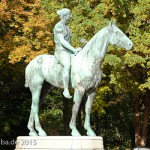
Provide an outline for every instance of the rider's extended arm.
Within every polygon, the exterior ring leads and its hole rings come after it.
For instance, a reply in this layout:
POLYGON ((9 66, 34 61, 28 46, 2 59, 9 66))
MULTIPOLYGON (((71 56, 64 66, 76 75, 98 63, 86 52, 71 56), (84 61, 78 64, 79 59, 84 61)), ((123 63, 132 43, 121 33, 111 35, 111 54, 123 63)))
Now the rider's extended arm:
POLYGON ((64 47, 69 50, 73 52, 74 54, 76 50, 74 47, 73 47, 65 40, 63 35, 62 34, 58 34, 58 37, 60 42, 63 46, 64 47))

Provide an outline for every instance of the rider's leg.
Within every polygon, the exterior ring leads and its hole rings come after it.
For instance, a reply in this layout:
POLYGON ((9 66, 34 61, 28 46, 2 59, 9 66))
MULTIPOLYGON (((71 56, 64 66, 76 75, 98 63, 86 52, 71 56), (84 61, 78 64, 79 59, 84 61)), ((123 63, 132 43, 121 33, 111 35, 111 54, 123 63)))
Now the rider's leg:
POLYGON ((68 88, 69 80, 69 74, 70 70, 68 68, 64 68, 63 74, 63 78, 64 90, 63 95, 67 98, 72 98, 72 97, 69 92, 69 86, 68 88))
POLYGON ((70 58, 71 60, 70 56, 71 58, 70 54, 69 54, 66 52, 62 52, 59 61, 60 59, 60 63, 62 64, 64 68, 63 73, 63 80, 64 90, 63 95, 67 98, 72 98, 72 97, 69 92, 69 82, 70 70, 71 66, 71 62, 70 58))

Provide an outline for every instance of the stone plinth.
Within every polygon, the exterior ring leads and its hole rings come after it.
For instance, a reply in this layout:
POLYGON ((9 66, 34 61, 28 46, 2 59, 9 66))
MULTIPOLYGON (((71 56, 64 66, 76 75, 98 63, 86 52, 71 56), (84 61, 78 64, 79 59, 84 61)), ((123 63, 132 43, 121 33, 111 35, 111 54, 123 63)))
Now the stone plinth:
POLYGON ((44 136, 46 137, 38 136, 37 137, 31 136, 20 136, 17 138, 16 145, 16 149, 14 150, 104 150, 103 144, 103 140, 102 137, 93 137, 83 136, 79 137, 65 136, 44 136))
POLYGON ((150 148, 142 148, 138 147, 140 148, 135 148, 132 150, 150 150, 150 148))

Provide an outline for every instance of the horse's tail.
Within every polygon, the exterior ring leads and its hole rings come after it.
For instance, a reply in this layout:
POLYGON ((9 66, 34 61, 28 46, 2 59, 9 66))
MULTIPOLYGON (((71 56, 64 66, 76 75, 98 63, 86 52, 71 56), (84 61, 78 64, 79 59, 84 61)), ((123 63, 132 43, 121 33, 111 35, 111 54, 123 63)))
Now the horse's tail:
POLYGON ((23 86, 28 87, 29 87, 29 84, 27 74, 27 69, 26 67, 25 74, 25 85, 23 86))
POLYGON ((32 72, 30 70, 30 63, 29 63, 26 68, 25 71, 25 87, 29 88, 27 87, 31 86, 28 84, 30 84, 30 80, 32 79, 30 79, 32 75, 32 72))

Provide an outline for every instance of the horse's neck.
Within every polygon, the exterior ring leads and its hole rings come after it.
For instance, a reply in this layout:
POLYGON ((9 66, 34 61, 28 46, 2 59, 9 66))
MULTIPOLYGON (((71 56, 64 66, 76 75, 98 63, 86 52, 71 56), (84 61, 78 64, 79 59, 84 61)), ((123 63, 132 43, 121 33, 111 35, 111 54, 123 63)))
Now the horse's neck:
POLYGON ((101 65, 101 63, 103 60, 106 54, 107 49, 108 47, 109 41, 107 33, 107 28, 104 28, 98 32, 86 45, 83 49, 81 53, 82 56, 80 56, 84 58, 82 59, 86 59, 86 61, 90 62, 91 66, 94 62, 94 64, 96 63, 97 65, 101 65))

